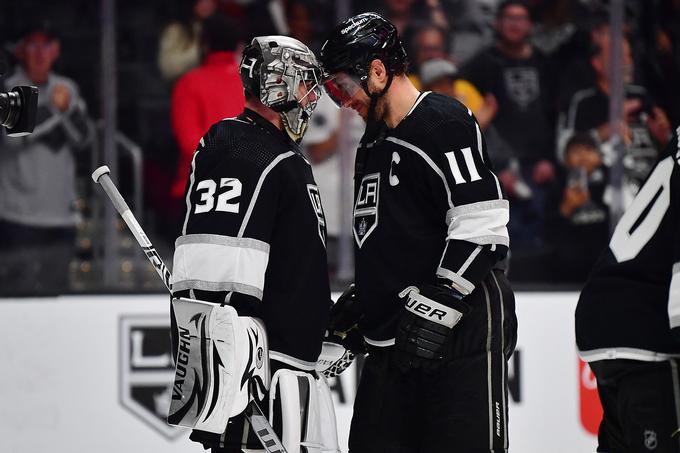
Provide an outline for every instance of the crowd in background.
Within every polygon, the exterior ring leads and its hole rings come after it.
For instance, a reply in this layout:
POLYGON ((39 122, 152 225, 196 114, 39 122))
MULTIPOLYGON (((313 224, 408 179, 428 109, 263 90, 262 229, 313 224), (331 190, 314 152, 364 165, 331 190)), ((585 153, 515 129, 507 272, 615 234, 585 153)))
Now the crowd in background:
MULTIPOLYGON (((611 205, 610 168, 615 159, 609 122, 611 39, 607 0, 370 0, 347 2, 347 14, 376 10, 397 26, 410 59, 409 75, 419 89, 439 92, 459 99, 474 113, 483 132, 499 181, 511 203, 510 235, 511 239, 510 279, 517 282, 582 283, 608 238, 611 205)), ((324 0, 185 0, 145 2, 155 6, 139 11, 133 2, 121 0, 118 6, 119 125, 123 133, 142 146, 145 165, 145 208, 152 234, 171 249, 181 213, 184 188, 196 143, 213 122, 239 114, 245 102, 238 73, 241 50, 253 36, 273 34, 293 35, 317 53, 327 32, 336 22, 340 2, 324 0)), ((79 243, 72 232, 81 208, 69 197, 44 181, 56 179, 48 170, 61 172, 56 180, 61 187, 77 188, 76 178, 89 176, 87 165, 78 173, 78 153, 92 138, 78 127, 78 114, 96 118, 100 101, 91 69, 80 61, 98 50, 85 42, 79 48, 68 24, 84 19, 55 15, 49 24, 33 20, 30 27, 19 27, 4 49, 17 68, 11 76, 40 86, 42 109, 34 137, 17 140, 3 138, 0 150, 0 280, 15 279, 21 273, 6 264, 13 245, 55 241, 71 250, 62 251, 59 259, 77 261, 79 243), (32 80, 31 64, 39 64, 50 76, 32 80), (25 213, 28 202, 37 204, 30 217, 25 213)), ((680 0, 625 1, 625 24, 622 42, 624 93, 624 200, 631 200, 680 117, 680 0)), ((319 184, 328 224, 331 273, 337 266, 337 238, 342 233, 340 187, 351 187, 351 179, 341 179, 339 149, 358 142, 364 126, 358 116, 342 119, 340 111, 322 97, 303 143, 319 184)), ((77 8, 66 2, 60 8, 77 8)), ((55 269, 42 270, 54 276, 55 269)))

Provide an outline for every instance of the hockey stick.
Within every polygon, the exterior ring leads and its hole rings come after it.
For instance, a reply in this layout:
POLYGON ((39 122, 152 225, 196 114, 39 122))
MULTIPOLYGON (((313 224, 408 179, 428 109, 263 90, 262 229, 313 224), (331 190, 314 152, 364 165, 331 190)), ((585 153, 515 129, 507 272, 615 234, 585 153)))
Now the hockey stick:
MULTIPOLYGON (((92 173, 92 180, 101 186, 128 227, 163 281, 167 289, 172 293, 171 282, 171 273, 165 265, 115 185, 109 176, 110 170, 107 166, 101 166, 92 173)), ((245 410, 245 414, 256 435, 268 453, 288 453, 269 422, 255 401, 251 400, 245 410)))
POLYGON ((171 292, 171 276, 170 272, 165 265, 143 230, 115 185, 109 176, 110 170, 107 166, 101 166, 92 173, 92 178, 94 182, 100 184, 118 212, 123 219, 159 275, 163 281, 167 289, 171 292))

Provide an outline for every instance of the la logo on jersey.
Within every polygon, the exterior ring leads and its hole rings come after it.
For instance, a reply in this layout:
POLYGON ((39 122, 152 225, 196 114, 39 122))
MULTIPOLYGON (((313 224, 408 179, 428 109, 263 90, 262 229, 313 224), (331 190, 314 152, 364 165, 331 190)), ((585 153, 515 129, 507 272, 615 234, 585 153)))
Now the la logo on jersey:
POLYGON ((314 185, 308 184, 307 189, 309 194, 313 209, 317 217, 318 225, 318 233, 325 248, 326 245, 326 238, 327 234, 325 217, 322 205, 318 187, 314 185))
POLYGON ((379 194, 380 176, 379 172, 363 176, 356 200, 354 210, 354 220, 353 231, 355 240, 358 246, 361 247, 370 234, 374 231, 378 223, 378 212, 379 194))

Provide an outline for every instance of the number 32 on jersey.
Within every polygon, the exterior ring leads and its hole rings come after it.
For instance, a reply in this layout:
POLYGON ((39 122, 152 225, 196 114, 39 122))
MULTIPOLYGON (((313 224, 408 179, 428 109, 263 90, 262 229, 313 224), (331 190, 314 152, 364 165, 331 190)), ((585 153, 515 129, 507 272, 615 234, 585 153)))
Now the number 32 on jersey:
POLYGON ((209 212, 213 210, 223 212, 238 213, 240 203, 232 201, 241 196, 242 188, 242 184, 237 178, 221 178, 219 184, 220 192, 215 200, 215 195, 217 191, 217 182, 211 179, 201 180, 196 187, 196 192, 200 197, 200 201, 196 204, 194 213, 197 214, 209 212))

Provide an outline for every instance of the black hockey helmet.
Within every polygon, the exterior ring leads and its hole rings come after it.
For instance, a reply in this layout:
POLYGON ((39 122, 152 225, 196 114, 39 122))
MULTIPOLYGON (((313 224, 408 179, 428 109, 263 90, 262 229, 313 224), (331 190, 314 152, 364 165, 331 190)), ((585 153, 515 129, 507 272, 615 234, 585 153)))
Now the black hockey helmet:
POLYGON ((240 76, 245 92, 257 98, 260 98, 260 70, 263 60, 262 50, 257 42, 253 42, 246 46, 243 52, 239 70, 240 70, 240 76))
POLYGON ((373 59, 381 59, 389 74, 393 75, 405 72, 408 64, 406 53, 398 35, 396 27, 388 20, 376 13, 369 12, 356 15, 339 24, 329 35, 321 49, 319 59, 324 70, 328 75, 338 72, 345 72, 362 80, 367 78, 370 64, 373 59))

